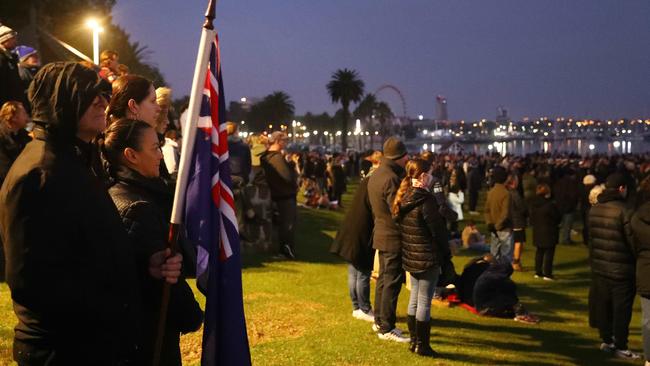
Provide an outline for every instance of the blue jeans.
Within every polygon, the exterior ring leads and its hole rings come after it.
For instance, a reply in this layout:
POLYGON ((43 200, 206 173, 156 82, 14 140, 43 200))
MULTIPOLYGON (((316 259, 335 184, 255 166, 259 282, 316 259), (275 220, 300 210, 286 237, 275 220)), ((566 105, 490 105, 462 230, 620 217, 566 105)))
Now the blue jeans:
POLYGON ((560 230, 560 243, 567 244, 571 243, 570 233, 571 233, 572 226, 574 219, 574 213, 570 212, 562 215, 561 225, 560 230))
POLYGON ((513 255, 513 236, 512 231, 508 230, 504 230, 502 231, 497 231, 496 235, 491 233, 490 252, 495 258, 498 262, 503 263, 512 263, 513 255))
POLYGON ((368 313, 371 309, 370 298, 370 277, 371 271, 360 271, 350 264, 348 267, 348 284, 350 296, 354 310, 361 309, 364 313, 368 313))
POLYGON ((440 266, 435 266, 422 273, 411 274, 411 290, 408 307, 407 314, 415 317, 417 321, 421 321, 425 322, 430 320, 431 316, 430 311, 432 298, 440 273, 440 266))

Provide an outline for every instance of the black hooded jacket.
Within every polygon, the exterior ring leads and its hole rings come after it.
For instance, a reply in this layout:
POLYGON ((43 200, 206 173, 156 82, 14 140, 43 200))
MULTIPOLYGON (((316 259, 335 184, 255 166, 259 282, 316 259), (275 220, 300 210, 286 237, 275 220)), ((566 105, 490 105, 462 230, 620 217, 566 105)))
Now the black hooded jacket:
POLYGON ((590 209, 588 221, 589 229, 589 242, 592 273, 612 280, 625 281, 634 280, 635 272, 635 261, 632 248, 632 234, 630 224, 631 212, 626 206, 622 196, 616 189, 606 189, 598 198, 598 203, 590 209))
POLYGON ((402 262, 404 270, 413 273, 423 272, 434 266, 440 266, 451 256, 447 239, 448 235, 445 221, 441 215, 435 199, 429 191, 421 188, 409 188, 402 198, 398 215, 396 219, 400 231, 402 250, 402 262))
POLYGON ((550 248, 556 246, 559 240, 559 226, 561 219, 561 214, 553 200, 537 195, 530 199, 530 221, 533 231, 533 245, 539 248, 550 248))
POLYGON ((646 202, 638 208, 632 217, 631 222, 631 227, 634 238, 634 246, 636 258, 636 279, 637 291, 642 297, 650 298, 650 210, 650 202, 646 202))
MULTIPOLYGON (((102 182, 90 171, 90 145, 76 138, 76 124, 99 91, 99 78, 95 72, 75 63, 47 64, 37 75, 30 91, 36 123, 35 139, 26 146, 11 168, 0 191, 0 222, 7 260, 7 282, 10 288, 18 323, 15 329, 14 358, 20 364, 29 361, 31 357, 52 355, 54 364, 129 364, 134 362, 138 348, 140 303, 134 257, 119 215, 102 182)), ((34 358, 28 364, 41 364, 46 360, 34 358)))

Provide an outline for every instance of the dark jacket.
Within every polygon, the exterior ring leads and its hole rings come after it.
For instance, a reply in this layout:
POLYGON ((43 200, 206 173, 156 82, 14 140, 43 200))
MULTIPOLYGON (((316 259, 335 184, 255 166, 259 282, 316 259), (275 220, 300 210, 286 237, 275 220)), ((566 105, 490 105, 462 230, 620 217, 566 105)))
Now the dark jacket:
POLYGON ((553 187, 553 196, 556 201, 559 211, 563 214, 570 213, 576 210, 580 195, 579 188, 579 184, 574 175, 569 175, 567 174, 557 180, 553 187))
MULTIPOLYGON (((161 304, 163 281, 152 278, 148 271, 148 262, 151 255, 164 249, 166 245, 173 194, 161 178, 146 178, 131 169, 119 167, 116 176, 116 184, 108 190, 119 212, 130 239, 130 244, 135 252, 138 269, 138 285, 142 292, 143 306, 143 334, 142 351, 144 364, 151 364, 153 356, 153 348, 158 326, 158 315, 161 304)), ((181 365, 181 357, 179 344, 180 334, 197 330, 201 326, 203 315, 190 287, 184 279, 180 278, 178 283, 171 286, 171 293, 161 359, 163 365, 181 365)))
POLYGON ((433 195, 427 190, 420 188, 409 188, 402 198, 399 213, 396 218, 401 236, 403 269, 411 273, 423 272, 434 266, 441 266, 443 262, 450 258, 450 252, 447 238, 446 223, 439 212, 439 208, 433 195))
POLYGON ((372 247, 372 235, 374 226, 371 208, 368 199, 368 179, 362 179, 354 195, 352 202, 347 211, 335 239, 330 248, 331 253, 336 254, 359 270, 366 271, 372 271, 375 251, 372 247))
POLYGON ((250 147, 237 137, 229 136, 228 140, 229 160, 231 175, 241 177, 245 183, 248 183, 250 174, 252 167, 250 147))
POLYGON ((3 125, 4 126, 0 126, 0 184, 1 186, 13 162, 15 161, 26 145, 31 139, 26 130, 22 129, 15 133, 9 131, 7 127, 3 125))
POLYGON ((264 171, 271 192, 272 200, 280 200, 292 198, 295 198, 297 191, 297 174, 290 164, 286 161, 281 152, 277 151, 265 151, 260 157, 261 161, 261 165, 264 171))
POLYGON ((398 165, 391 159, 382 158, 380 165, 373 173, 369 179, 368 186, 368 196, 374 219, 373 246, 376 250, 399 253, 401 247, 399 230, 391 215, 390 209, 404 173, 404 169, 398 165))
POLYGON ((634 238, 634 245, 636 260, 636 279, 637 291, 642 297, 650 298, 650 202, 646 202, 638 208, 632 217, 631 222, 631 227, 634 238))
POLYGON ((533 231, 533 245, 540 248, 548 248, 556 246, 559 240, 559 225, 561 221, 561 215, 554 201, 549 198, 535 195, 530 201, 530 221, 533 231))
POLYGON ((494 263, 489 265, 476 281, 474 289, 474 301, 475 307, 481 314, 493 316, 514 316, 513 308, 519 301, 517 296, 516 285, 510 278, 513 271, 511 264, 507 263, 494 263))
POLYGON ((477 166, 473 166, 469 168, 468 173, 467 186, 468 184, 468 190, 472 191, 476 191, 478 192, 481 188, 483 181, 483 176, 482 176, 480 168, 477 166))
POLYGON ((589 228, 589 240, 591 267, 593 273, 612 280, 625 281, 634 280, 635 272, 635 260, 632 249, 632 235, 630 225, 631 212, 626 206, 622 197, 616 189, 606 189, 598 198, 599 203, 590 209, 588 222, 589 228))
POLYGON ((521 229, 526 228, 527 224, 528 214, 528 210, 525 201, 517 190, 509 190, 510 199, 509 216, 511 222, 514 229, 521 229))
POLYGON ((480 276, 489 266, 489 262, 484 260, 483 256, 472 259, 465 266, 462 273, 456 285, 459 297, 462 302, 471 306, 474 306, 474 288, 477 280, 480 276))
MULTIPOLYGON (((33 92, 33 118, 41 127, 35 129, 35 139, 27 145, 12 166, 0 191, 0 222, 7 260, 7 279, 18 320, 14 341, 14 358, 19 364, 38 354, 51 355, 55 364, 93 364, 110 365, 134 363, 139 336, 140 306, 134 255, 117 211, 103 184, 90 170, 91 146, 75 138, 76 127, 80 118, 102 87, 95 72, 75 63, 58 63, 44 66, 45 72, 37 74, 41 87, 33 92)), ((38 358, 32 364, 46 361, 38 358)))
POLYGON ((0 107, 7 101, 20 101, 28 112, 30 108, 25 92, 25 88, 19 72, 17 56, 0 46, 0 107))

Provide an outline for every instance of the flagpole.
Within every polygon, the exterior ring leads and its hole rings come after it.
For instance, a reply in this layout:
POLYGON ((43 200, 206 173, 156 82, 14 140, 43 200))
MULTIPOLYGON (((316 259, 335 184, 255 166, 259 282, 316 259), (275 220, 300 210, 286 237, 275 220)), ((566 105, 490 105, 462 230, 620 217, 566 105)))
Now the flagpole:
MULTIPOLYGON (((216 0, 209 0, 202 29, 190 96, 188 111, 188 117, 183 127, 182 144, 179 167, 172 210, 167 246, 174 252, 176 251, 180 229, 182 222, 186 191, 197 130, 197 126, 206 76, 211 44, 215 37, 213 21, 215 17, 216 0)), ((160 362, 170 295, 171 285, 164 281, 157 335, 155 342, 153 360, 153 366, 158 366, 160 362)))

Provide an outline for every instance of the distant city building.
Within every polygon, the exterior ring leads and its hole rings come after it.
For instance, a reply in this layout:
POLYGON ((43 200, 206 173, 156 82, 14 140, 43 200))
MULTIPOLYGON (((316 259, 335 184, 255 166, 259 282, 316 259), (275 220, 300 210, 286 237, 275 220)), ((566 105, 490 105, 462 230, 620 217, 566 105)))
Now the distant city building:
POLYGON ((448 121, 447 102, 446 98, 442 95, 438 95, 437 97, 436 95, 436 116, 435 121, 438 122, 444 122, 448 121))
POLYGON ((497 113, 496 120, 497 124, 506 124, 510 122, 510 118, 508 115, 508 111, 504 106, 500 106, 498 107, 497 108, 497 113))

